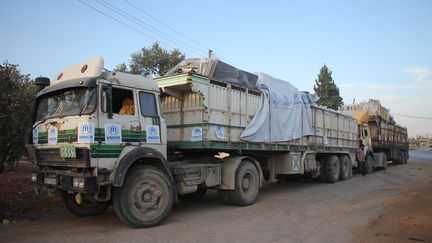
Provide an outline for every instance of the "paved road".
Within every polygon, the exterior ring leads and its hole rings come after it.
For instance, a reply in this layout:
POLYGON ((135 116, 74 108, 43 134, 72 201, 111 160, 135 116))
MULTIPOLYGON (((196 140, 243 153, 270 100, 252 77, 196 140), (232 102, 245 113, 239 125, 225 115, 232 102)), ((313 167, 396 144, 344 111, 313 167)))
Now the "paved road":
POLYGON ((425 162, 431 162, 432 164, 432 150, 413 150, 409 151, 410 160, 425 162))
MULTIPOLYGON (((0 242, 342 242, 373 241, 382 234, 374 231, 361 231, 366 227, 370 227, 386 212, 386 208, 400 201, 402 195, 426 195, 418 192, 419 188, 430 188, 432 181, 432 158, 428 151, 414 151, 408 164, 393 166, 384 171, 378 171, 365 177, 355 176, 349 180, 332 184, 319 183, 311 180, 279 183, 265 186, 260 193, 258 200, 255 204, 247 207, 239 207, 224 205, 218 200, 214 192, 210 192, 202 201, 183 202, 175 206, 171 214, 160 226, 148 229, 133 229, 122 223, 111 209, 103 215, 85 218, 78 218, 68 213, 64 207, 54 209, 42 217, 34 220, 26 220, 7 225, 0 225, 0 242), (421 157, 422 161, 415 161, 421 157)), ((411 235, 412 239, 431 240, 427 234, 431 229, 423 227, 428 232, 411 235)), ((398 229, 397 221, 390 219, 393 225, 387 225, 393 229, 398 229)), ((410 241, 405 235, 393 237, 404 237, 400 242, 410 241)), ((388 233, 383 233, 385 239, 391 239, 388 233)))

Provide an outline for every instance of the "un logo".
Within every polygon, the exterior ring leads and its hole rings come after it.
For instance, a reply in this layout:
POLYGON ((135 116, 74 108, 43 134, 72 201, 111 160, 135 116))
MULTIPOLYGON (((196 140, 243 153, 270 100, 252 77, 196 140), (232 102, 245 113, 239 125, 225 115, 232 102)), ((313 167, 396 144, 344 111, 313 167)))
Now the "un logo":
POLYGON ((48 137, 52 137, 51 138, 56 136, 55 132, 56 134, 56 128, 55 127, 51 127, 49 132, 50 134, 49 133, 50 136, 48 137))
POLYGON ((85 123, 81 125, 81 130, 82 134, 89 134, 91 130, 91 128, 89 124, 87 123, 85 123))
POLYGON ((150 126, 149 133, 151 136, 155 136, 156 134, 156 128, 152 126, 151 128, 150 126))
POLYGON ((117 135, 119 131, 118 130, 117 126, 116 125, 112 125, 108 127, 108 131, 110 135, 117 135))
POLYGON ((222 127, 216 127, 216 130, 218 134, 220 134, 224 131, 222 131, 222 127))

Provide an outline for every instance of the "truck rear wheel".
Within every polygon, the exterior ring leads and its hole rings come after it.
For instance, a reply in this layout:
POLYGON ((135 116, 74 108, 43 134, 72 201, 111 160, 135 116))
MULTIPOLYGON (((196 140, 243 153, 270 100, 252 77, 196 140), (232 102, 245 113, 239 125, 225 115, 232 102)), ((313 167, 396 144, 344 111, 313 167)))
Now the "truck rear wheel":
POLYGON ((334 183, 338 181, 339 180, 340 172, 340 163, 338 157, 335 155, 330 155, 327 160, 326 163, 325 167, 326 173, 325 171, 326 178, 326 182, 330 183, 334 183))
POLYGON ((113 196, 113 203, 116 213, 122 221, 136 227, 151 227, 158 224, 167 216, 173 205, 173 193, 172 185, 168 176, 161 170, 153 166, 146 166, 133 167, 133 171, 126 177, 122 187, 114 189, 113 196))
POLYGON ((231 200, 235 205, 244 206, 249 205, 254 203, 257 197, 259 190, 259 175, 256 167, 251 162, 247 161, 243 161, 240 165, 236 172, 236 182, 235 189, 232 193, 231 200))
POLYGON ((373 172, 374 162, 374 160, 372 156, 371 155, 367 155, 364 164, 365 162, 365 169, 364 167, 365 171, 365 174, 369 174, 373 172))
POLYGON ((407 152, 403 151, 401 153, 401 162, 402 164, 406 164, 407 162, 407 156, 408 158, 407 152))
POLYGON ((101 214, 106 211, 106 209, 110 206, 109 202, 99 202, 92 200, 88 198, 84 195, 73 193, 75 194, 64 193, 63 198, 65 205, 71 213, 75 214, 76 216, 83 217, 101 214))
POLYGON ((382 169, 385 170, 387 169, 388 165, 387 157, 385 151, 383 154, 383 164, 382 169))
POLYGON ((351 162, 348 156, 346 155, 342 155, 340 158, 340 174, 339 179, 341 180, 345 180, 349 179, 350 175, 351 175, 351 171, 352 167, 351 162))
POLYGON ((250 205, 254 203, 257 197, 259 190, 259 176, 257 168, 251 162, 247 161, 243 161, 237 169, 235 176, 235 190, 219 190, 218 192, 220 197, 225 203, 232 204, 240 206, 245 206, 250 205))
POLYGON ((325 167, 326 161, 327 158, 323 156, 319 159, 320 169, 320 173, 318 179, 321 182, 326 182, 326 173, 325 175, 326 169, 325 167))

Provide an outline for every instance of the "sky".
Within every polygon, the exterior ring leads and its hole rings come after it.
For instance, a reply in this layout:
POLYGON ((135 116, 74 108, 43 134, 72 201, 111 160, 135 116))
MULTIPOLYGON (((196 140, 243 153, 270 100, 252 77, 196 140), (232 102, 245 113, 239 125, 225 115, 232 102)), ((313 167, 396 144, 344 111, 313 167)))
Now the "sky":
POLYGON ((409 136, 432 134, 432 1, 427 0, 335 1, 331 0, 279 1, 205 1, 191 0, 187 1, 89 0, 70 0, 4 1, 0 2, 0 20, 2 24, 0 43, 0 60, 19 65, 22 74, 30 74, 32 78, 40 76, 53 77, 59 70, 96 56, 103 56, 106 68, 110 70, 120 63, 129 63, 130 54, 157 41, 168 50, 177 48, 189 57, 206 57, 209 48, 222 60, 241 69, 251 72, 264 72, 274 77, 286 80, 301 90, 312 91, 319 69, 326 64, 332 72, 332 77, 339 88, 345 104, 378 98, 384 106, 389 108, 397 123, 407 127, 409 136))

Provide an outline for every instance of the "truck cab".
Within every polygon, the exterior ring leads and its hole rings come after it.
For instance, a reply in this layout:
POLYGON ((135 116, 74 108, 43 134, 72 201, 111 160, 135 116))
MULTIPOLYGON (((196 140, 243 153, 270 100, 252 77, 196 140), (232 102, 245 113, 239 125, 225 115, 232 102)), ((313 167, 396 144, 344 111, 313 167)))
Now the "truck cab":
POLYGON ((166 123, 160 112, 159 88, 152 80, 141 76, 103 70, 103 58, 97 57, 63 70, 57 74, 50 86, 42 88, 36 98, 32 115, 31 136, 26 146, 31 159, 39 168, 31 175, 38 192, 61 195, 70 211, 80 217, 102 213, 112 203, 124 221, 141 222, 141 226, 150 226, 159 222, 171 208, 175 197, 175 189, 172 185, 172 178, 166 162, 166 123), (143 220, 135 218, 128 207, 132 202, 121 198, 124 193, 130 193, 138 197, 133 208, 143 220), (134 175, 135 183, 125 174, 143 170, 149 171, 153 174, 137 180, 138 175, 134 175), (125 192, 125 182, 130 186, 125 192))

